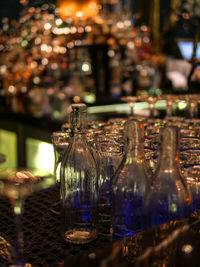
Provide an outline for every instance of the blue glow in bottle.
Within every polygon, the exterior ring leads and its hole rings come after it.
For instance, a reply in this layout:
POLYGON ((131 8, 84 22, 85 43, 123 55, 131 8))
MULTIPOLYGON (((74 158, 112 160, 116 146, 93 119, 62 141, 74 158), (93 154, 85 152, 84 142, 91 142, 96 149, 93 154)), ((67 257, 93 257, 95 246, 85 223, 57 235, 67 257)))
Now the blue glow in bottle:
POLYGON ((148 182, 150 181, 149 173, 145 161, 143 144, 144 132, 144 128, 142 123, 135 120, 131 120, 126 123, 125 128, 125 154, 119 167, 114 178, 112 186, 112 221, 113 239, 122 239, 129 236, 133 235, 143 229, 143 204, 148 182))
POLYGON ((161 147, 159 155, 158 165, 152 180, 153 181, 152 185, 149 189, 148 193, 146 197, 145 205, 146 217, 146 227, 149 228, 169 222, 186 216, 190 214, 191 210, 191 195, 188 189, 184 178, 181 172, 179 164, 179 129, 176 127, 165 127, 161 133, 161 147))

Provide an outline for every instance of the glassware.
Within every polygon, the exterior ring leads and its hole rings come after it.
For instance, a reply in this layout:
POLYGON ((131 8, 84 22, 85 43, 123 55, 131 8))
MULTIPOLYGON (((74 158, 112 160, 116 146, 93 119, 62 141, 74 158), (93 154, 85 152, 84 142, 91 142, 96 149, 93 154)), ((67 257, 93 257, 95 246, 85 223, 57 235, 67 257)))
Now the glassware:
POLYGON ((189 127, 189 129, 196 127, 198 128, 200 125, 200 120, 199 119, 191 118, 189 119, 187 119, 185 120, 189 127))
POLYGON ((200 149, 200 139, 198 138, 188 137, 186 138, 182 137, 180 142, 181 150, 181 151, 195 149, 200 149))
POLYGON ((155 172, 157 164, 157 157, 158 159, 157 151, 154 150, 149 148, 145 148, 147 149, 144 149, 145 153, 145 157, 146 161, 148 164, 153 174, 155 172))
POLYGON ((191 206, 191 196, 189 192, 184 178, 181 172, 179 165, 179 131, 177 127, 166 127, 162 130, 161 137, 161 143, 162 145, 159 154, 159 158, 157 168, 153 177, 153 183, 146 197, 145 205, 146 219, 146 227, 153 227, 167 222, 173 220, 189 215, 191 206))
POLYGON ((180 129, 180 134, 181 138, 199 138, 199 131, 198 126, 196 127, 192 127, 191 129, 191 125, 190 127, 189 122, 185 125, 184 129, 182 126, 181 128, 183 129, 180 129))
POLYGON ((121 239, 134 234, 139 231, 143 230, 143 202, 147 187, 147 186, 150 181, 149 173, 146 166, 144 154, 143 141, 143 130, 144 132, 143 124, 134 120, 131 120, 126 123, 125 128, 125 153, 121 163, 113 180, 112 189, 112 215, 113 223, 112 221, 113 239, 121 239))
POLYGON ((88 123, 88 128, 91 129, 102 129, 103 126, 107 124, 106 123, 102 121, 93 121, 88 123))
POLYGON ((199 148, 195 149, 194 148, 192 149, 187 149, 183 151, 181 151, 180 156, 181 165, 184 167, 182 168, 195 165, 200 164, 200 150, 199 148))
POLYGON ((200 164, 192 164, 187 167, 183 168, 183 173, 189 187, 192 194, 193 201, 192 202, 192 211, 198 211, 200 207, 200 164))
POLYGON ((149 139, 152 136, 156 135, 154 134, 159 134, 161 129, 165 126, 167 122, 165 120, 157 119, 148 119, 147 126, 145 130, 145 137, 146 135, 149 139))
POLYGON ((51 137, 54 149, 54 174, 56 177, 57 182, 60 182, 60 168, 61 164, 64 154, 67 149, 69 145, 69 143, 71 139, 71 133, 69 132, 65 132, 61 131, 63 132, 54 132, 51 137))
POLYGON ((190 118, 198 118, 198 104, 200 101, 200 95, 198 94, 187 94, 186 97, 186 102, 188 106, 188 113, 190 114, 188 114, 190 118))
POLYGON ((174 104, 178 101, 185 101, 186 99, 186 95, 182 95, 168 94, 164 94, 159 98, 166 101, 166 117, 171 118, 173 117, 174 113, 174 104))
POLYGON ((25 198, 34 192, 43 189, 47 188, 55 184, 55 179, 54 175, 43 170, 39 170, 33 169, 35 170, 17 169, 18 170, 10 169, 6 169, 2 168, 0 171, 0 196, 4 196, 7 197, 12 205, 15 217, 14 224, 15 222, 15 235, 16 239, 14 252, 14 266, 19 267, 25 266, 25 259, 23 250, 24 244, 23 239, 22 222, 22 218, 25 198))
POLYGON ((122 144, 120 137, 118 140, 115 135, 107 134, 103 134, 105 135, 99 135, 97 138, 97 147, 99 159, 98 160, 100 171, 99 176, 100 174, 99 181, 99 190, 101 190, 101 187, 109 181, 110 184, 110 179, 113 178, 114 174, 119 166, 122 159, 123 151, 123 142, 122 144))
POLYGON ((162 99, 166 100, 166 116, 169 117, 173 116, 173 104, 175 100, 173 95, 162 95, 162 99))
POLYGON ((97 137, 97 143, 98 152, 99 160, 98 158, 99 174, 99 223, 104 225, 104 234, 110 235, 111 219, 111 199, 110 192, 112 181, 116 171, 119 166, 123 156, 123 142, 122 144, 121 139, 117 134, 117 136, 110 134, 103 134, 97 137))
POLYGON ((149 111, 150 112, 149 115, 150 118, 154 118, 155 116, 155 105, 159 98, 157 97, 159 96, 149 96, 144 98, 143 97, 144 101, 146 101, 148 103, 149 111))
POLYGON ((193 127, 189 125, 189 122, 186 127, 185 125, 185 128, 180 129, 180 135, 181 137, 180 142, 180 146, 181 152, 183 151, 192 150, 196 150, 200 149, 200 145, 199 130, 198 126, 193 127))
POLYGON ((122 125, 108 124, 109 125, 105 125, 103 128, 103 130, 107 133, 117 134, 115 135, 119 134, 123 134, 124 128, 124 126, 122 125))
POLYGON ((117 118, 112 118, 108 119, 108 124, 117 125, 123 126, 126 122, 128 120, 124 118, 119 118, 121 117, 117 118))
POLYGON ((98 157, 98 151, 97 144, 96 140, 98 136, 102 134, 104 131, 100 129, 96 129, 90 128, 92 129, 87 129, 87 135, 86 133, 87 140, 90 146, 91 150, 92 153, 97 164, 97 169, 99 169, 98 160, 99 160, 98 157))
POLYGON ((72 111, 70 114, 70 120, 73 138, 64 156, 61 166, 61 187, 60 192, 61 196, 62 216, 62 237, 68 242, 78 244, 83 244, 94 240, 97 236, 97 219, 98 197, 98 185, 97 168, 96 163, 87 140, 86 133, 87 122, 86 118, 87 114, 86 112, 87 108, 85 104, 71 104, 72 111))
POLYGON ((121 101, 128 102, 130 107, 130 115, 133 116, 134 114, 134 106, 137 101, 140 100, 139 97, 133 96, 124 96, 126 97, 121 97, 121 101))
POLYGON ((69 123, 63 123, 61 126, 61 131, 64 132, 69 132, 70 134, 71 130, 70 125, 69 123))

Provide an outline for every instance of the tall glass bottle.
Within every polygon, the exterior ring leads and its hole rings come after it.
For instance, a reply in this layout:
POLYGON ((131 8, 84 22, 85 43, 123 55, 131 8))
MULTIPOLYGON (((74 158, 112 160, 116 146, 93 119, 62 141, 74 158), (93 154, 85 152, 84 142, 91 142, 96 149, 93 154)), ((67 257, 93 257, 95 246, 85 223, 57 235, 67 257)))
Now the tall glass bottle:
POLYGON ((113 223, 112 221, 113 239, 121 239, 128 236, 135 234, 143 229, 143 202, 148 182, 150 179, 149 174, 147 170, 144 156, 143 139, 144 134, 143 133, 143 124, 135 120, 131 120, 126 123, 125 128, 125 154, 119 167, 114 178, 111 193, 112 191, 112 215, 113 223))
POLYGON ((73 138, 64 156, 61 166, 61 189, 62 215, 62 234, 64 239, 69 242, 77 244, 82 244, 87 243, 95 239, 97 235, 97 218, 98 196, 98 192, 97 171, 96 164, 86 137, 86 129, 87 123, 86 116, 87 116, 85 104, 71 104, 72 111, 70 114, 70 120, 73 138))
POLYGON ((180 169, 179 164, 179 131, 177 127, 167 127, 162 129, 161 136, 161 143, 162 145, 160 150, 159 157, 158 165, 152 180, 153 182, 146 197, 145 205, 146 215, 146 227, 152 227, 189 215, 191 207, 191 196, 189 191, 188 191, 186 183, 180 169))

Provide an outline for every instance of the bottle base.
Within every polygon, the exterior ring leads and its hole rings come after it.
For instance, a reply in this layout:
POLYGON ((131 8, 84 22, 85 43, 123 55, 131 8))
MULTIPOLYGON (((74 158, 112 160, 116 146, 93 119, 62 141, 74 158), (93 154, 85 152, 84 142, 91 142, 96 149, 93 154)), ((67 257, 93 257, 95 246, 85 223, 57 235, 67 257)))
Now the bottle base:
POLYGON ((90 242, 96 239, 97 237, 97 232, 96 230, 90 231, 85 230, 87 229, 74 229, 72 230, 66 231, 64 235, 64 238, 67 242, 75 244, 85 244, 90 242))

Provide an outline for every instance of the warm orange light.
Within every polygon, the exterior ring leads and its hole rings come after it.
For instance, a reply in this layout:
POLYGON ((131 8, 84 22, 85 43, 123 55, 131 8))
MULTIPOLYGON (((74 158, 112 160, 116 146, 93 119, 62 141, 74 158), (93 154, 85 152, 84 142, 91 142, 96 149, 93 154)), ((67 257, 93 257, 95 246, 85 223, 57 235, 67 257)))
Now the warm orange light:
POLYGON ((58 0, 58 7, 59 7, 61 11, 60 12, 61 17, 64 18, 68 16, 70 16, 76 18, 87 18, 96 16, 98 13, 98 0, 85 0, 87 1, 79 0, 74 1, 68 0, 58 0))
POLYGON ((61 12, 61 17, 71 16, 75 14, 76 12, 76 8, 77 10, 76 4, 72 3, 66 4, 63 2, 63 4, 62 2, 60 6, 61 12))

